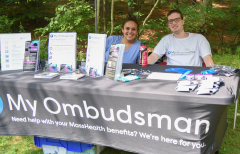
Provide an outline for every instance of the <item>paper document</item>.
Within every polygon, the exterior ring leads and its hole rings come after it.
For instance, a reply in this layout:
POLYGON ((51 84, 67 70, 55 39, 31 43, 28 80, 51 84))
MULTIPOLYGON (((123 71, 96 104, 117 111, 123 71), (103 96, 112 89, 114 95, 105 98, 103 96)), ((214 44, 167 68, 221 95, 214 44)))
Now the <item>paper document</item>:
POLYGON ((157 72, 153 72, 146 78, 148 79, 152 79, 167 80, 179 80, 179 79, 182 74, 176 73, 163 73, 157 72))
POLYGON ((59 72, 60 65, 63 64, 67 64, 72 65, 72 70, 75 71, 76 69, 76 58, 77 40, 77 33, 75 32, 56 32, 52 33, 49 33, 48 53, 48 64, 57 64, 57 69, 59 72))
POLYGON ((59 76, 59 73, 45 72, 41 72, 43 73, 36 74, 35 73, 34 78, 46 78, 51 79, 55 77, 59 76))
POLYGON ((76 73, 67 73, 69 74, 65 74, 60 77, 60 79, 64 79, 77 80, 85 76, 85 74, 81 74, 80 72, 80 74, 76 73))

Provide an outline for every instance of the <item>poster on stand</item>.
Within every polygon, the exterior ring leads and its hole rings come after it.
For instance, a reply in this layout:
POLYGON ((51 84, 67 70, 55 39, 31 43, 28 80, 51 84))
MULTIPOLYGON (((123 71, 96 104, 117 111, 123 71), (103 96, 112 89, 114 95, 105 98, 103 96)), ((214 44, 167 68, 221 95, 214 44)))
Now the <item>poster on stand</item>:
POLYGON ((77 37, 77 33, 75 32, 66 32, 62 33, 58 32, 60 33, 49 33, 48 55, 48 63, 51 64, 57 64, 58 72, 60 69, 60 65, 63 64, 67 64, 72 65, 72 68, 74 72, 76 69, 76 53, 77 37))
POLYGON ((26 41, 25 44, 25 50, 23 66, 23 71, 35 71, 35 72, 39 70, 39 54, 40 42, 37 40, 33 41, 26 41))
POLYGON ((1 52, 1 71, 14 70, 21 70, 23 69, 23 65, 25 48, 25 42, 27 41, 31 41, 31 33, 10 33, 8 34, 0 34, 1 52))
POLYGON ((118 80, 120 76, 122 68, 123 54, 124 54, 125 44, 112 44, 110 48, 110 51, 108 61, 106 67, 106 72, 105 74, 106 78, 113 80, 118 80))
POLYGON ((104 70, 105 59, 106 45, 106 40, 107 36, 106 34, 102 34, 90 33, 88 35, 88 42, 86 56, 86 69, 88 76, 92 69, 96 70, 96 76, 103 76, 104 70))

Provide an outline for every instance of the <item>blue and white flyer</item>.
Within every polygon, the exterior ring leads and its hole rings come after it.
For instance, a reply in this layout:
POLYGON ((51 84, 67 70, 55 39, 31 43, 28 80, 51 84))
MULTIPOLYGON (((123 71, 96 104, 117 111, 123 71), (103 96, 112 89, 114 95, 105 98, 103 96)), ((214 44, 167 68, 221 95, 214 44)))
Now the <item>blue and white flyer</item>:
POLYGON ((89 33, 88 36, 88 43, 86 55, 86 70, 88 75, 91 75, 90 71, 93 69, 96 70, 96 76, 103 76, 104 70, 105 59, 106 45, 106 41, 107 35, 105 34, 101 34, 89 33))
POLYGON ((57 64, 58 70, 59 72, 60 68, 60 65, 63 64, 68 64, 72 65, 72 68, 74 72, 76 69, 76 59, 77 37, 77 33, 75 32, 66 32, 62 33, 58 32, 60 33, 49 33, 48 55, 48 63, 51 64, 57 64))
POLYGON ((1 69, 2 71, 11 70, 21 70, 23 69, 23 65, 25 49, 25 42, 27 41, 31 41, 31 33, 11 33, 7 34, 0 34, 1 42, 1 69))

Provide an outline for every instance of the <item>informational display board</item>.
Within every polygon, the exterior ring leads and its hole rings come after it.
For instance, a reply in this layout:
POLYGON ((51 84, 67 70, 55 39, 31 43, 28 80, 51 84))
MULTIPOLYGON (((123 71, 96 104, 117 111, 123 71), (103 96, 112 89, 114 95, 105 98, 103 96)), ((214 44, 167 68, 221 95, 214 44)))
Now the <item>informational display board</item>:
POLYGON ((105 34, 101 34, 89 33, 88 36, 88 43, 86 55, 86 70, 88 74, 88 76, 91 69, 96 69, 97 71, 97 76, 103 76, 104 68, 105 61, 104 61, 106 49, 106 41, 107 35, 105 34))
POLYGON ((125 46, 125 44, 112 44, 110 50, 108 61, 106 67, 106 72, 105 76, 109 79, 113 80, 117 80, 119 79, 122 68, 122 63, 123 57, 125 46))
POLYGON ((51 64, 57 64, 58 70, 60 69, 60 65, 63 64, 68 64, 72 65, 73 71, 76 70, 76 49, 77 37, 77 33, 75 32, 67 32, 63 33, 49 33, 48 55, 48 63, 51 64))
POLYGON ((35 71, 35 72, 39 70, 39 54, 40 42, 37 40, 33 41, 26 41, 25 44, 25 50, 23 66, 23 71, 35 71))
POLYGON ((23 65, 25 48, 25 42, 27 41, 31 41, 31 33, 11 33, 7 34, 0 34, 1 44, 1 69, 2 71, 11 70, 19 70, 23 69, 23 65))

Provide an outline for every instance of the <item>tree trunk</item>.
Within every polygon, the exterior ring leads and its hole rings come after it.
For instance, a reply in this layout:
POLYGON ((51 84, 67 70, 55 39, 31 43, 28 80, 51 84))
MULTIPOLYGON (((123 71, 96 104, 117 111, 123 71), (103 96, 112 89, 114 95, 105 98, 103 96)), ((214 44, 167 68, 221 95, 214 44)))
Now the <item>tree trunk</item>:
POLYGON ((27 3, 27 0, 19 0, 20 5, 21 4, 23 4, 27 3))
MULTIPOLYGON (((144 0, 138 0, 138 10, 136 11, 141 12, 142 12, 144 4, 144 0)), ((154 2, 153 4, 155 4, 154 2)))
POLYGON ((212 8, 212 0, 207 0, 207 6, 208 10, 210 8, 212 8))
POLYGON ((106 0, 103 0, 103 30, 106 35, 107 24, 106 23, 106 0))
POLYGON ((128 7, 128 14, 133 15, 134 11, 134 4, 133 0, 129 0, 127 1, 128 7))
POLYGON ((178 0, 175 0, 175 2, 178 6, 178 3, 179 5, 178 0))
MULTIPOLYGON (((159 1, 160 0, 157 0, 155 4, 148 15, 145 19, 143 23, 143 27, 144 29, 145 23, 146 23, 148 19, 151 15, 153 11, 157 5, 159 1)), ((143 28, 139 33, 139 37, 141 35, 143 28)))
POLYGON ((239 70, 240 68, 240 54, 239 56, 239 70))
POLYGON ((99 25, 99 17, 100 13, 99 15, 100 7, 100 0, 97 0, 97 33, 99 33, 99 27, 98 29, 99 25))
POLYGON ((111 11, 111 28, 110 37, 113 33, 114 23, 113 17, 114 13, 113 14, 114 10, 114 0, 112 0, 111 11))
POLYGON ((195 5, 196 4, 196 0, 192 0, 192 5, 195 5))
POLYGON ((136 12, 142 12, 144 4, 144 0, 126 0, 128 5, 128 14, 133 15, 135 11, 136 12))
POLYGON ((212 7, 212 0, 202 0, 200 1, 201 7, 201 11, 200 11, 203 17, 202 16, 202 21, 201 25, 203 28, 205 35, 207 34, 207 30, 206 19, 207 13, 210 7, 212 7))
POLYGON ((152 0, 152 5, 153 3, 152 7, 154 7, 154 5, 156 2, 156 0, 152 0))

